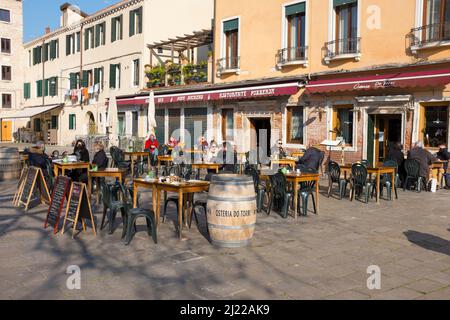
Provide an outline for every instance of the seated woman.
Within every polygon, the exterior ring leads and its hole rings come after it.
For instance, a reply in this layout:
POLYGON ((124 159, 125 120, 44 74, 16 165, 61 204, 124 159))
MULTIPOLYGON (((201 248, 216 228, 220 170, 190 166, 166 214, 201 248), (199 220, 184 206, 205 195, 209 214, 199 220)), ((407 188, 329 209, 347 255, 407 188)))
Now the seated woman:
POLYGON ((108 164, 108 159, 106 154, 104 150, 104 145, 100 142, 96 142, 93 147, 95 152, 94 157, 92 163, 93 164, 97 165, 97 169, 103 170, 107 168, 108 164))
POLYGON ((149 152, 150 152, 151 161, 151 165, 154 166, 156 165, 157 159, 159 153, 158 148, 159 148, 159 144, 156 138, 156 136, 152 133, 151 133, 145 143, 145 150, 149 152))
MULTIPOLYGON (((79 139, 81 140, 76 141, 73 154, 74 155, 76 156, 78 161, 83 162, 90 162, 90 158, 89 153, 83 140, 79 139)), ((83 172, 83 169, 77 169, 72 171, 69 175, 71 177, 73 181, 87 183, 88 181, 88 177, 87 172, 83 172)))

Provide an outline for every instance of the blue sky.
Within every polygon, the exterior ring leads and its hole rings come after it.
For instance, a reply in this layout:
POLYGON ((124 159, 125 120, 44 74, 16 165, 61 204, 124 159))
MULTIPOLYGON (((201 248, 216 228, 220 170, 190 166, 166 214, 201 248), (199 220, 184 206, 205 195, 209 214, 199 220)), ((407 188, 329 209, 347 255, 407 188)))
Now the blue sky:
POLYGON ((53 30, 59 27, 60 21, 60 12, 59 7, 63 4, 67 2, 80 7, 80 9, 88 14, 90 14, 111 4, 118 2, 118 0, 66 0, 68 1, 60 0, 23 0, 24 22, 24 41, 27 42, 44 34, 46 26, 49 26, 53 30))

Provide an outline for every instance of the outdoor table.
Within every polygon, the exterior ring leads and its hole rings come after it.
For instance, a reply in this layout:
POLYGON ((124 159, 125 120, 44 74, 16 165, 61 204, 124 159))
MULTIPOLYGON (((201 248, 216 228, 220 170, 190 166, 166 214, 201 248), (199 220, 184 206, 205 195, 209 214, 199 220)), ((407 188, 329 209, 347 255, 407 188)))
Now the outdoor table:
POLYGON ((90 163, 88 162, 72 162, 64 163, 60 161, 55 161, 53 162, 54 168, 54 173, 56 178, 59 174, 59 171, 61 171, 61 176, 65 176, 66 169, 67 170, 86 169, 88 172, 90 168, 90 163))
POLYGON ((203 162, 201 163, 196 163, 192 164, 192 168, 195 169, 202 169, 215 170, 218 175, 220 168, 221 165, 216 163, 213 163, 203 162))
POLYGON ((444 165, 449 162, 447 161, 439 161, 430 165, 430 173, 431 177, 437 179, 439 188, 442 188, 443 184, 444 173, 444 165))
POLYGON ((293 157, 298 157, 296 158, 301 157, 305 156, 304 155, 304 152, 292 152, 291 155, 293 157))
MULTIPOLYGON (((95 178, 108 178, 106 177, 112 178, 116 178, 120 180, 123 184, 125 182, 125 178, 127 171, 126 169, 112 168, 105 168, 107 169, 99 170, 95 171, 91 170, 88 171, 88 191, 89 195, 91 194, 92 186, 92 179, 95 178)), ((96 201, 98 205, 99 202, 99 192, 97 192, 96 201)))
POLYGON ((131 161, 131 174, 133 178, 134 176, 134 168, 135 159, 136 157, 136 161, 139 157, 146 157, 148 158, 147 163, 148 161, 148 168, 152 167, 151 166, 150 157, 150 153, 148 152, 143 151, 137 152, 133 152, 129 151, 131 152, 124 152, 124 155, 129 157, 131 161))
POLYGON ((296 160, 292 159, 273 159, 275 160, 271 160, 271 169, 273 169, 275 164, 276 165, 280 166, 283 165, 288 165, 293 169, 297 168, 296 167, 296 160))
MULTIPOLYGON (((133 181, 134 191, 134 195, 133 204, 136 209, 137 203, 138 188, 143 188, 152 189, 153 197, 152 195, 153 205, 153 209, 155 213, 155 217, 157 228, 159 228, 160 222, 161 198, 161 191, 168 192, 172 192, 178 194, 178 212, 179 234, 179 239, 182 239, 183 209, 188 210, 187 206, 183 206, 187 201, 183 198, 184 194, 188 195, 205 191, 208 191, 210 183, 206 181, 192 181, 173 183, 165 182, 161 182, 157 179, 153 179, 149 181, 142 179, 136 179, 133 181)), ((187 223, 186 211, 184 214, 185 218, 185 223, 187 223)))
MULTIPOLYGON (((297 219, 298 217, 298 193, 299 189, 298 187, 301 182, 306 182, 315 181, 316 204, 317 214, 319 214, 319 182, 320 174, 304 173, 290 173, 285 175, 287 182, 293 184, 294 192, 294 218, 297 219)), ((261 174, 259 178, 267 182, 271 181, 270 180, 270 175, 265 174, 261 174)))
MULTIPOLYGON (((393 190, 394 192, 395 184, 395 179, 397 168, 393 167, 384 167, 381 166, 377 167, 367 167, 367 171, 369 175, 375 174, 376 176, 376 196, 377 204, 381 203, 380 202, 380 185, 381 175, 384 174, 390 174, 391 176, 392 182, 391 180, 393 190)), ((346 180, 347 178, 347 172, 351 174, 352 164, 348 164, 344 165, 341 165, 340 169, 344 172, 344 176, 346 180)), ((397 195, 391 199, 397 199, 397 195)))
POLYGON ((172 163, 173 161, 173 157, 171 156, 158 156, 158 167, 162 166, 161 165, 161 161, 162 162, 172 163))

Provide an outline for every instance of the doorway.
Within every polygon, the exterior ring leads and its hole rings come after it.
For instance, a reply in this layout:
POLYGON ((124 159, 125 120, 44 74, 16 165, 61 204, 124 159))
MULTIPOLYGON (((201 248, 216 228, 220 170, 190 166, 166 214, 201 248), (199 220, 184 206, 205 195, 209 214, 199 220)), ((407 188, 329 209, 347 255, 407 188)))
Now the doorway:
POLYGON ((258 159, 262 159, 262 157, 266 156, 270 157, 271 151, 270 153, 271 147, 271 118, 250 118, 251 138, 251 150, 258 150, 258 159), (260 155, 261 150, 262 154, 260 155))
POLYGON ((401 115, 375 115, 375 137, 374 141, 375 149, 375 161, 376 165, 382 165, 387 159, 389 151, 395 143, 402 143, 402 119, 401 115))
POLYGON ((10 121, 2 121, 1 123, 2 127, 1 132, 1 141, 8 141, 6 142, 12 141, 12 122, 10 121))

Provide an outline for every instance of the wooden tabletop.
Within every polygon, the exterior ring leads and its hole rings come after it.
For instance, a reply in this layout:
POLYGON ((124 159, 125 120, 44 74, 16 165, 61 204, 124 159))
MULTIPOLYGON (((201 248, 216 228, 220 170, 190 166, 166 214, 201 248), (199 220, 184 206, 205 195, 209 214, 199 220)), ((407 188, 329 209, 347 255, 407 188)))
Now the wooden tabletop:
POLYGON ((92 176, 100 176, 116 174, 125 174, 127 171, 127 169, 111 168, 107 168, 105 169, 100 169, 95 171, 91 170, 89 170, 89 174, 92 176))
POLYGON ((126 151, 125 150, 124 155, 129 156, 147 156, 151 153, 150 152, 142 151, 126 151))
POLYGON ((85 168, 90 166, 90 163, 88 162, 71 162, 65 163, 61 162, 57 161, 59 162, 53 162, 53 164, 54 166, 70 168, 85 168))

